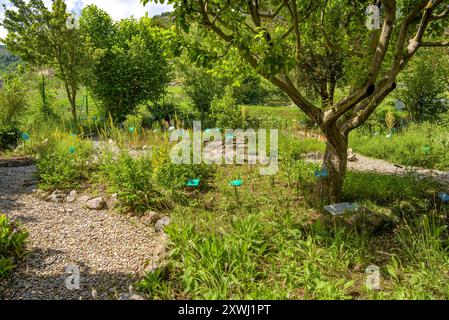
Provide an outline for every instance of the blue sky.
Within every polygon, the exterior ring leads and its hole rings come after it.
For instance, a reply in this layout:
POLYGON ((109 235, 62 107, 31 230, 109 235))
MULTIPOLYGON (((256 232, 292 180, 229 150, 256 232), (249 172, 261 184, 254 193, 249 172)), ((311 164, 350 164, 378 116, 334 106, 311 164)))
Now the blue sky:
MULTIPOLYGON (((163 5, 151 3, 143 7, 139 0, 66 0, 69 11, 79 11, 84 6, 94 4, 100 8, 108 12, 114 20, 118 20, 132 16, 138 18, 144 15, 147 11, 150 17, 167 11, 171 11, 172 7, 164 3, 163 5)), ((0 27, 0 38, 5 37, 6 35, 6 31, 0 27)), ((0 0, 0 6, 3 4, 8 4, 9 0, 0 0)), ((0 20, 3 18, 4 10, 0 7, 0 20)), ((50 0, 44 0, 44 3, 49 7, 52 1, 50 0)))

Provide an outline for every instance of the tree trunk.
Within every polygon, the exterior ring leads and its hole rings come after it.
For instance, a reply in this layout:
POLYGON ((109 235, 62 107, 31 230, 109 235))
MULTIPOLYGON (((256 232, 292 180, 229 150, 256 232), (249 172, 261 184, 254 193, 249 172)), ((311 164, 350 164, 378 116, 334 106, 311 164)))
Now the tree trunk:
POLYGON ((77 92, 76 88, 72 88, 68 85, 66 84, 65 86, 68 99, 70 104, 72 115, 74 121, 77 122, 77 117, 76 102, 76 98, 77 92))
POLYGON ((348 137, 342 134, 335 127, 331 130, 324 130, 328 141, 327 142, 322 169, 323 170, 327 169, 327 176, 323 177, 320 177, 315 189, 314 200, 315 204, 320 207, 331 204, 336 203, 340 201, 347 167, 347 159, 348 137))

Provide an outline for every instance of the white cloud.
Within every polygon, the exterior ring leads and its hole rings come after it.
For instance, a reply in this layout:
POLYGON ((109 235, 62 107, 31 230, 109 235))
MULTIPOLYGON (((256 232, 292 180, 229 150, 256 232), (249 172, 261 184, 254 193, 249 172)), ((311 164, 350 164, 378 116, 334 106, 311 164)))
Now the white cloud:
MULTIPOLYGON (((77 7, 81 4, 85 6, 93 4, 108 12, 114 20, 118 20, 132 16, 139 18, 145 15, 146 11, 151 16, 158 15, 164 12, 171 11, 173 6, 166 4, 158 4, 152 3, 148 4, 144 7, 139 0, 66 0, 67 6, 69 11, 77 7)), ((6 37, 6 31, 0 27, 0 38, 6 37)), ((51 0, 43 0, 47 7, 51 7, 51 0)), ((3 19, 4 10, 0 7, 0 19, 3 19)), ((8 4, 9 0, 0 0, 0 4, 8 4)))

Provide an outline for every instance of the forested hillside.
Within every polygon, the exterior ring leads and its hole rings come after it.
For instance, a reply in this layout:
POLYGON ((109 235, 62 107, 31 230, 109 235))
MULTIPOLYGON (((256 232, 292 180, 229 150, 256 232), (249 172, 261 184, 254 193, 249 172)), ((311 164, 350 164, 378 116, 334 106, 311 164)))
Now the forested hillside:
POLYGON ((19 63, 20 63, 20 59, 9 52, 7 51, 5 46, 4 45, 0 45, 0 74, 6 72, 10 71, 16 68, 19 63))

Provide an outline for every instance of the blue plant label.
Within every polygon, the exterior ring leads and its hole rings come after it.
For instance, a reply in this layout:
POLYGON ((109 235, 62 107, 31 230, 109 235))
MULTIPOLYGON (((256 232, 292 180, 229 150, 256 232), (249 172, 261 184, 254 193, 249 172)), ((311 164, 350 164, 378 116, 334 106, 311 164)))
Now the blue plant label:
POLYGON ((318 178, 324 178, 329 176, 328 170, 325 167, 324 169, 318 170, 315 171, 315 176, 318 178))
POLYGON ((130 133, 134 133, 135 132, 135 128, 133 127, 131 127, 128 129, 130 133))
POLYGON ((230 185, 234 187, 238 187, 242 186, 242 182, 243 184, 242 180, 235 180, 231 181, 230 185))
POLYGON ((200 183, 200 179, 191 179, 187 182, 186 186, 191 187, 198 187, 200 183))
POLYGON ((75 152, 75 148, 74 147, 70 147, 69 149, 69 153, 72 154, 76 153, 75 152))
POLYGON ((446 193, 442 193, 444 192, 440 193, 438 194, 440 195, 438 195, 440 199, 444 202, 449 202, 449 195, 446 193))
POLYGON ((22 132, 21 137, 24 141, 26 141, 30 140, 30 137, 28 133, 23 133, 22 132))

